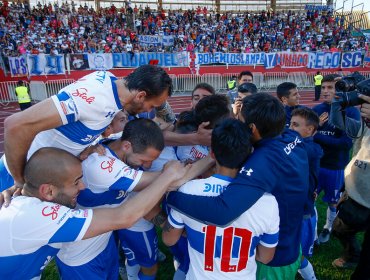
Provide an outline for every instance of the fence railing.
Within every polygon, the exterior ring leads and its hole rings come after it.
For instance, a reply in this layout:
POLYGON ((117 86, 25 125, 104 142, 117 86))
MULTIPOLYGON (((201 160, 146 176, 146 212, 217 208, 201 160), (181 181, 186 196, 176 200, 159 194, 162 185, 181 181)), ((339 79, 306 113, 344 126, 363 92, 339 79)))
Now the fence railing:
MULTIPOLYGON (((214 74, 193 75, 191 74, 170 75, 173 81, 173 88, 174 94, 182 94, 191 92, 198 83, 204 82, 213 86, 216 90, 216 92, 225 91, 227 90, 227 81, 233 76, 238 76, 238 73, 218 73, 214 74)), ((255 83, 258 89, 263 90, 271 90, 276 88, 280 83, 288 81, 296 84, 298 88, 313 88, 314 84, 314 78, 315 73, 297 72, 285 73, 287 72, 272 72, 260 73, 253 73, 255 83)), ((44 82, 40 81, 32 81, 29 83, 32 99, 36 101, 40 101, 49 97, 59 92, 64 87, 74 82, 74 79, 63 79, 59 80, 52 80, 44 82)), ((17 101, 15 93, 16 82, 0 82, 0 102, 13 102, 17 101)), ((361 72, 366 78, 370 78, 370 72, 363 71, 365 72, 361 72)), ((323 71, 321 71, 323 75, 330 74, 323 71)), ((346 75, 350 72, 343 72, 342 75, 346 75)))

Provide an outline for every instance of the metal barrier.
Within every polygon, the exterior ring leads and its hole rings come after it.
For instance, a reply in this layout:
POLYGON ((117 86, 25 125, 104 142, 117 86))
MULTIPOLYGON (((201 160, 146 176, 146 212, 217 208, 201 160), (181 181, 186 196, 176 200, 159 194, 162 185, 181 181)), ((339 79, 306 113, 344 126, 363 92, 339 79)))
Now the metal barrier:
POLYGON ((370 72, 362 71, 360 71, 360 75, 361 74, 367 79, 369 79, 370 77, 370 72))
POLYGON ((31 97, 33 101, 41 101, 47 98, 48 97, 47 95, 46 86, 44 82, 40 81, 31 81, 30 83, 30 87, 31 97))
MULTIPOLYGON (((298 88, 313 88, 314 84, 314 76, 317 72, 293 72, 289 73, 283 72, 271 72, 261 73, 257 72, 253 74, 254 78, 254 82, 258 89, 267 90, 276 88, 281 83, 289 81, 297 84, 298 88)), ((227 81, 233 76, 238 76, 238 73, 231 73, 219 74, 207 74, 201 75, 183 74, 177 75, 171 74, 170 76, 173 82, 173 90, 175 94, 190 93, 198 83, 205 82, 213 86, 217 92, 227 90, 227 81)), ((41 101, 59 92, 64 87, 74 82, 74 79, 66 79, 62 80, 53 80, 44 82, 38 81, 31 81, 30 86, 31 98, 36 101, 41 101)), ((16 102, 17 98, 15 95, 16 80, 9 82, 0 82, 0 104, 6 104, 10 102, 16 102)), ((370 71, 361 71, 360 73, 367 78, 370 78, 370 71)), ((345 76, 351 73, 347 71, 341 71, 338 73, 345 76)), ((322 71, 322 75, 332 74, 334 72, 322 71)))
POLYGON ((313 84, 308 81, 307 73, 303 72, 293 72, 288 74, 288 81, 296 84, 298 88, 302 88, 311 87, 312 85, 313 84))
POLYGON ((186 74, 181 74, 177 76, 177 92, 183 93, 192 91, 196 85, 202 81, 202 76, 198 75, 186 74))
MULTIPOLYGON (((11 102, 19 102, 15 93, 15 89, 17 86, 18 81, 10 81, 8 82, 0 82, 0 103, 3 104, 7 104, 11 102)), ((25 86, 29 86, 28 82, 27 81, 23 81, 23 82, 25 86)), ((32 93, 31 91, 31 95, 32 97, 32 93)))
POLYGON ((46 89, 46 93, 47 97, 51 97, 53 95, 57 94, 61 89, 70 84, 76 81, 72 79, 65 79, 63 80, 54 80, 46 81, 45 85, 46 89))
POLYGON ((270 89, 275 88, 280 84, 284 82, 288 81, 288 73, 284 72, 268 72, 263 74, 263 82, 261 86, 261 88, 269 90, 270 89))
POLYGON ((213 74, 203 74, 201 80, 201 81, 209 84, 213 86, 216 91, 217 92, 219 92, 221 90, 225 89, 225 85, 227 84, 222 84, 222 76, 221 74, 217 74, 211 73, 213 74))

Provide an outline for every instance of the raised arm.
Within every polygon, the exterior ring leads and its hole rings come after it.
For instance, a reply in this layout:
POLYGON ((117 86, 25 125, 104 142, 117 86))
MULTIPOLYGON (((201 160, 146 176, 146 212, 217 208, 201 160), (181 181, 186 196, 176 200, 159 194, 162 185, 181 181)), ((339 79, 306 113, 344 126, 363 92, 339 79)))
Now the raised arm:
POLYGON ((168 146, 173 146, 194 145, 201 145, 210 146, 211 142, 211 138, 212 130, 204 128, 210 123, 206 122, 199 125, 197 133, 181 134, 170 131, 163 131, 164 136, 165 140, 165 144, 168 146))
POLYGON ((170 162, 165 168, 164 172, 147 187, 135 196, 117 208, 105 209, 107 208, 94 209, 94 214, 90 225, 83 239, 85 239, 93 237, 108 231, 130 227, 140 218, 149 212, 161 198, 164 193, 165 193, 172 183, 184 176, 191 166, 185 167, 179 162, 170 162))
POLYGON ((39 132, 54 128, 62 125, 62 121, 56 108, 51 98, 37 104, 24 111, 12 115, 5 119, 4 124, 4 148, 7 162, 10 172, 14 179, 16 186, 23 186, 24 181, 23 174, 27 153, 32 142, 35 137, 39 132))
POLYGON ((179 192, 170 192, 167 198, 167 204, 172 208, 194 219, 204 223, 224 227, 228 225, 236 219, 249 208, 264 194, 265 190, 258 187, 246 186, 241 184, 231 183, 227 189, 219 196, 213 197, 198 196, 186 194, 179 192), (197 208, 193 206, 197 204, 197 208))

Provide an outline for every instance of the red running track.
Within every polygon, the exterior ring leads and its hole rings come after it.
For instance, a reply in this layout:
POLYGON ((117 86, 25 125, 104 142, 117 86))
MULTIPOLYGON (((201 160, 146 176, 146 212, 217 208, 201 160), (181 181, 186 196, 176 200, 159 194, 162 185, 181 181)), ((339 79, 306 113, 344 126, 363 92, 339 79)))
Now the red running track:
MULTIPOLYGON (((4 106, 0 104, 0 157, 3 153, 4 149, 4 119, 8 116, 14 113, 19 111, 18 104, 12 103, 10 105, 4 106)), ((170 97, 169 101, 175 113, 181 112, 190 108, 191 97, 189 95, 185 96, 176 96, 170 97)), ((305 106, 312 107, 321 102, 313 101, 314 95, 313 91, 301 91, 300 94, 301 95, 300 104, 305 106)))

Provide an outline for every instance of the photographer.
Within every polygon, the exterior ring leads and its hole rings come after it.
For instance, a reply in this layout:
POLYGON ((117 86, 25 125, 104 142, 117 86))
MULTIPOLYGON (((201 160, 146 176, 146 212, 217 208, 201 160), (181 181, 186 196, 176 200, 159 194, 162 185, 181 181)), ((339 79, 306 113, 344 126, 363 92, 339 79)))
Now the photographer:
POLYGON ((369 171, 370 155, 369 151, 370 147, 370 80, 359 81, 355 81, 355 88, 346 90, 342 93, 338 93, 336 98, 332 103, 330 118, 330 122, 338 128, 346 131, 347 135, 354 139, 353 154, 351 160, 345 169, 345 192, 338 206, 338 215, 334 221, 333 226, 333 233, 341 242, 344 248, 343 256, 333 261, 333 265, 337 267, 347 268, 354 265, 358 262, 357 268, 350 278, 353 280, 361 279, 362 280, 370 279, 370 268, 368 265, 370 262, 370 230, 369 226, 370 218, 370 175, 369 171), (343 115, 343 110, 347 107, 360 105, 361 103, 361 112, 362 120, 358 121, 343 115), (366 231, 362 251, 360 256, 360 247, 356 238, 356 234, 362 231, 366 231))

